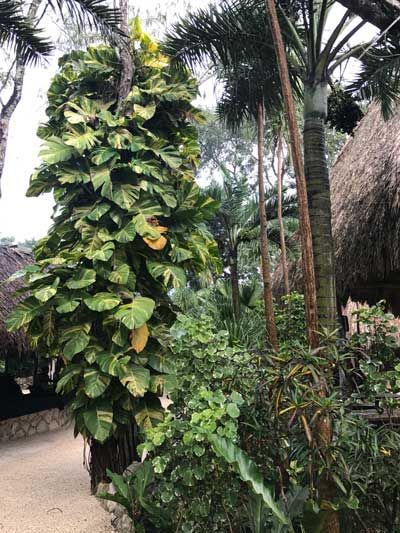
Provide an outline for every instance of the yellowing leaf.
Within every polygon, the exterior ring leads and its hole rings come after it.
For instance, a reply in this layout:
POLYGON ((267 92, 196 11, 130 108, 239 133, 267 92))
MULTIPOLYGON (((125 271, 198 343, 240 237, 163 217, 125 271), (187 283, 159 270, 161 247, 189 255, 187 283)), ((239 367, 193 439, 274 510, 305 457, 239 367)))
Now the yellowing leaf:
POLYGON ((148 328, 146 323, 139 327, 133 330, 130 337, 131 341, 131 345, 134 350, 139 354, 144 349, 148 341, 149 333, 148 328))
POLYGON ((165 247, 167 243, 167 239, 163 236, 162 236, 158 239, 154 240, 147 238, 143 239, 150 248, 154 250, 161 250, 165 247))

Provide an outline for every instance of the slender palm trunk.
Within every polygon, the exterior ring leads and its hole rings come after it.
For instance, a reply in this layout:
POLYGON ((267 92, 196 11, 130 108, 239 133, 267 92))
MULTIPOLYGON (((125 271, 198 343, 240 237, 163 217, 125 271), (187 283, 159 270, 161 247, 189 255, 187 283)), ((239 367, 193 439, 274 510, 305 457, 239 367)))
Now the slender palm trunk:
MULTIPOLYGON (((327 113, 328 95, 328 88, 326 82, 313 85, 306 84, 305 91, 304 118, 304 144, 305 166, 311 226, 313 235, 314 265, 315 271, 317 295, 318 319, 319 327, 325 327, 330 333, 336 329, 337 306, 335 280, 334 250, 332 233, 329 173, 326 155, 325 128, 325 121, 327 113)), ((318 418, 316 428, 317 442, 319 448, 323 454, 329 453, 329 446, 332 440, 332 421, 329 415, 323 415, 318 418)), ((321 500, 333 501, 337 493, 336 486, 329 473, 319 478, 319 492, 321 500)), ((340 531, 339 517, 337 512, 330 512, 327 517, 324 524, 325 531, 335 533, 340 531)), ((326 396, 326 389, 321 386, 320 393, 322 397, 326 396)))
POLYGON ((240 291, 239 286, 238 263, 238 255, 236 247, 232 252, 230 258, 230 276, 232 295, 232 300, 234 319, 238 320, 240 316, 240 291))
POLYGON ((258 154, 258 177, 259 199, 260 235, 261 263, 262 269, 263 291, 265 314, 267 336, 272 347, 276 352, 278 349, 278 342, 273 303, 272 286, 267 229, 267 221, 265 205, 264 163, 265 112, 263 103, 259 103, 257 109, 258 154))
MULTIPOLYGON (((21 59, 17 55, 15 62, 15 70, 14 74, 11 78, 13 81, 13 86, 11 94, 8 99, 4 104, 0 112, 0 181, 2 177, 4 169, 9 131, 10 124, 12 116, 21 99, 22 95, 23 86, 26 67, 21 59)), ((35 18, 42 0, 33 0, 27 12, 27 18, 32 21, 35 18)), ((1 196, 1 187, 0 189, 0 198, 1 196)))
POLYGON ((121 64, 121 73, 118 94, 118 106, 119 110, 123 110, 125 99, 130 92, 134 73, 134 65, 131 50, 131 45, 129 35, 128 12, 128 0, 120 0, 121 24, 121 29, 124 34, 121 38, 119 47, 121 64))
POLYGON ((326 155, 325 128, 324 124, 327 112, 328 90, 327 82, 314 85, 306 84, 305 95, 304 116, 305 120, 304 129, 304 151, 309 210, 313 241, 314 263, 317 294, 318 320, 319 328, 325 328, 332 333, 337 327, 336 319, 337 315, 335 277, 334 250, 332 232, 329 173, 326 155))
POLYGON ((312 347, 318 346, 318 332, 315 277, 311 227, 308 208, 307 189, 301 152, 301 144, 295 106, 283 40, 274 0, 266 0, 266 5, 270 21, 280 75, 285 108, 290 134, 290 145, 296 180, 299 210, 299 221, 302 250, 302 259, 307 330, 309 342, 312 347))
MULTIPOLYGON (((266 0, 266 4, 270 14, 272 32, 277 56, 285 107, 290 133, 292 157, 296 176, 300 219, 300 233, 302 241, 303 269, 306 313, 309 340, 312 347, 318 346, 318 340, 317 329, 318 325, 316 304, 317 304, 313 249, 313 235, 311 231, 310 214, 308 209, 307 186, 301 154, 301 145, 295 110, 295 107, 282 35, 275 5, 275 0, 266 0)), ((320 416, 317 422, 316 436, 319 447, 323 454, 327 450, 332 439, 332 424, 329 416, 320 416)), ((336 494, 336 487, 329 476, 319 480, 320 498, 324 500, 332 501, 336 494)), ((332 512, 327 518, 324 525, 324 530, 328 533, 340 533, 340 524, 337 512, 332 512)), ((311 146, 311 138, 315 139, 314 134, 313 122, 312 111, 305 117, 311 121, 307 124, 310 134, 309 141, 311 146)), ((321 397, 325 394, 325 390, 321 382, 320 388, 321 397)), ((310 112, 312 107, 308 106, 310 112)))
POLYGON ((283 210, 282 206, 283 200, 283 175, 284 171, 283 150, 283 141, 281 133, 278 138, 277 149, 277 181, 278 203, 278 219, 280 234, 281 260, 284 284, 284 291, 285 295, 289 294, 290 290, 286 247, 285 230, 283 219, 283 210))

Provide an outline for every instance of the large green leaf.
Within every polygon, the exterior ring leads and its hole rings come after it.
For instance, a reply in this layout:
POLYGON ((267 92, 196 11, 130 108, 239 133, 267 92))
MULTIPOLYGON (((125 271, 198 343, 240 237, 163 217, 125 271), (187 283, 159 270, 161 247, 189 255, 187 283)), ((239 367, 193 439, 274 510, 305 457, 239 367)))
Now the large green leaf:
POLYGON ((97 440, 102 443, 103 442, 112 435, 113 429, 113 412, 111 404, 104 401, 100 401, 83 413, 84 422, 91 435, 97 440))
POLYGON ((179 168, 182 163, 182 159, 178 151, 172 146, 164 146, 162 142, 157 142, 153 143, 150 147, 154 154, 160 157, 170 168, 175 169, 179 168))
POLYGON ((119 378, 121 382, 129 391, 133 396, 138 397, 143 397, 145 393, 149 389, 150 381, 150 371, 142 366, 134 364, 129 364, 127 365, 121 365, 119 371, 119 378))
POLYGON ((71 336, 65 345, 63 351, 64 356, 67 360, 71 360, 77 354, 83 351, 88 345, 90 341, 90 336, 83 331, 78 331, 71 336))
POLYGON ((159 372, 164 373, 171 374, 175 372, 176 370, 175 366, 172 359, 171 360, 171 355, 166 355, 162 353, 156 353, 150 355, 148 361, 148 365, 152 368, 159 372))
POLYGON ((89 220, 96 221, 100 220, 101 217, 110 210, 111 206, 109 204, 105 203, 100 203, 93 208, 89 214, 88 217, 89 220))
POLYGON ((135 239, 136 233, 136 227, 134 222, 130 221, 122 228, 119 231, 115 232, 113 236, 116 241, 120 243, 126 243, 131 242, 135 239))
POLYGON ((101 312, 110 310, 114 308, 120 304, 120 298, 115 294, 107 292, 99 292, 92 296, 84 299, 84 302, 88 308, 94 311, 101 312))
POLYGON ((72 156, 76 154, 74 147, 66 145, 60 138, 54 136, 48 139, 43 147, 40 152, 39 156, 45 163, 49 164, 53 164, 69 160, 72 156))
POLYGON ((133 137, 132 133, 128 130, 124 128, 119 128, 114 130, 110 133, 108 137, 108 141, 111 147, 118 150, 129 149, 132 141, 133 137))
POLYGON ((152 225, 148 222, 148 218, 141 214, 137 214, 133 219, 135 226, 137 232, 140 236, 149 238, 153 240, 159 239, 161 237, 161 233, 152 225))
POLYGON ((84 372, 84 388, 85 392, 89 398, 96 398, 102 395, 109 385, 111 381, 111 377, 104 373, 99 371, 94 368, 87 368, 84 372))
POLYGON ((57 292, 57 288, 51 285, 49 286, 45 286, 41 288, 34 291, 33 290, 33 295, 34 295, 36 299, 43 303, 46 302, 54 296, 57 292))
POLYGON ((62 370, 60 378, 57 382, 56 391, 57 393, 61 393, 66 394, 72 391, 76 385, 77 379, 82 373, 82 366, 79 364, 70 364, 62 370))
POLYGON ((107 165, 91 168, 91 180, 95 191, 106 184, 111 182, 110 175, 110 169, 107 165))
POLYGON ((121 284, 119 285, 124 285, 128 283, 128 280, 131 273, 129 266, 130 265, 124 264, 120 265, 116 268, 116 269, 112 271, 108 278, 112 283, 121 284))
POLYGON ((117 158, 118 159, 120 157, 118 151, 112 148, 106 148, 101 147, 94 149, 92 152, 91 158, 92 162, 96 165, 101 165, 113 158, 117 158))
POLYGON ((146 397, 139 400, 136 406, 135 418, 138 425, 142 428, 146 430, 150 429, 159 423, 163 421, 164 417, 164 411, 160 403, 159 399, 151 395, 146 395, 146 397))
POLYGON ((158 374, 156 375, 151 375, 149 387, 150 391, 159 395, 168 394, 172 392, 178 388, 179 384, 177 376, 173 374, 158 374))
POLYGON ((130 356, 120 357, 119 355, 113 354, 106 352, 102 352, 96 355, 96 360, 101 370, 106 373, 116 377, 120 375, 121 371, 121 367, 128 364, 130 360, 130 356))
POLYGON ((85 254, 88 259, 100 261, 105 262, 109 260, 112 257, 115 246, 113 242, 106 242, 101 248, 93 250, 87 250, 85 254))
POLYGON ((291 521, 285 515, 275 499, 272 490, 265 483, 262 475, 254 461, 242 450, 231 441, 215 434, 210 434, 208 437, 216 454, 224 459, 230 464, 232 464, 242 480, 249 484, 255 494, 261 496, 263 501, 274 515, 282 524, 289 525, 291 521))
POLYGON ((186 286, 187 281, 185 273, 182 268, 172 264, 157 262, 147 261, 147 268, 149 272, 153 278, 157 279, 161 277, 163 278, 163 282, 166 287, 170 285, 174 288, 178 288, 186 286))
POLYGON ((118 183, 113 185, 113 191, 112 195, 113 201, 125 210, 129 210, 135 202, 139 195, 139 188, 133 185, 129 184, 120 184, 118 183))
POLYGON ((116 319, 121 321, 128 329, 132 330, 139 327, 149 320, 153 312, 155 304, 154 300, 146 297, 136 297, 131 303, 123 305, 119 308, 115 315, 116 319))
POLYGON ((16 331, 33 320, 33 318, 41 312, 42 306, 38 301, 31 297, 20 303, 16 306, 6 320, 6 324, 8 331, 12 332, 16 331))
POLYGON ((57 299, 57 303, 56 310, 59 314, 69 313, 73 312, 79 305, 81 303, 77 300, 71 295, 65 297, 61 297, 57 299))
POLYGON ((142 106, 138 104, 134 104, 134 111, 137 116, 144 119, 144 121, 151 119, 154 115, 156 111, 156 106, 155 104, 151 104, 146 106, 142 106))
POLYGON ((66 284, 68 288, 73 289, 78 289, 85 288, 94 284, 96 280, 96 273, 94 269, 90 269, 80 268, 74 275, 66 284))
POLYGON ((65 142, 66 145, 74 147, 79 154, 82 154, 86 150, 92 149, 96 145, 100 142, 99 138, 98 138, 101 132, 94 131, 90 128, 86 128, 86 131, 80 132, 79 131, 69 132, 64 136, 65 142))
POLYGON ((153 177, 161 181, 163 180, 163 174, 161 166, 161 163, 155 160, 149 160, 151 161, 136 159, 132 159, 130 163, 132 170, 138 174, 143 174, 147 176, 153 177))

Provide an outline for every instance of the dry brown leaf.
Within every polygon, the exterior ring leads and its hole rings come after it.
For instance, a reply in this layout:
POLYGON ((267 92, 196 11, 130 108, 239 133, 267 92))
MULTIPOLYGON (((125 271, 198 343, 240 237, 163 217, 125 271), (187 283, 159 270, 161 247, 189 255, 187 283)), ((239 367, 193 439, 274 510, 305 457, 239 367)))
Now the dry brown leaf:
POLYGON ((159 238, 154 240, 144 237, 146 238, 143 239, 150 248, 154 250, 161 250, 165 247, 167 243, 167 239, 163 236, 159 238))
POLYGON ((131 342, 131 347, 137 352, 135 353, 140 353, 145 347, 148 341, 149 335, 149 331, 146 323, 138 328, 132 330, 130 338, 131 342))

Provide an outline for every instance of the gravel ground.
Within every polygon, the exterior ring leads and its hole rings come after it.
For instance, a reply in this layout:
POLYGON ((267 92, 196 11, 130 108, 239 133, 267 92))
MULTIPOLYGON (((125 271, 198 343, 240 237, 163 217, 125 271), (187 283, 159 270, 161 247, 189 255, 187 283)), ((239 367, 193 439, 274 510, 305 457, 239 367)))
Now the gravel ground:
POLYGON ((83 443, 81 438, 74 439, 71 428, 69 428, 0 445, 0 533, 110 533, 114 531, 110 523, 110 516, 91 495, 89 477, 83 466, 83 443))

